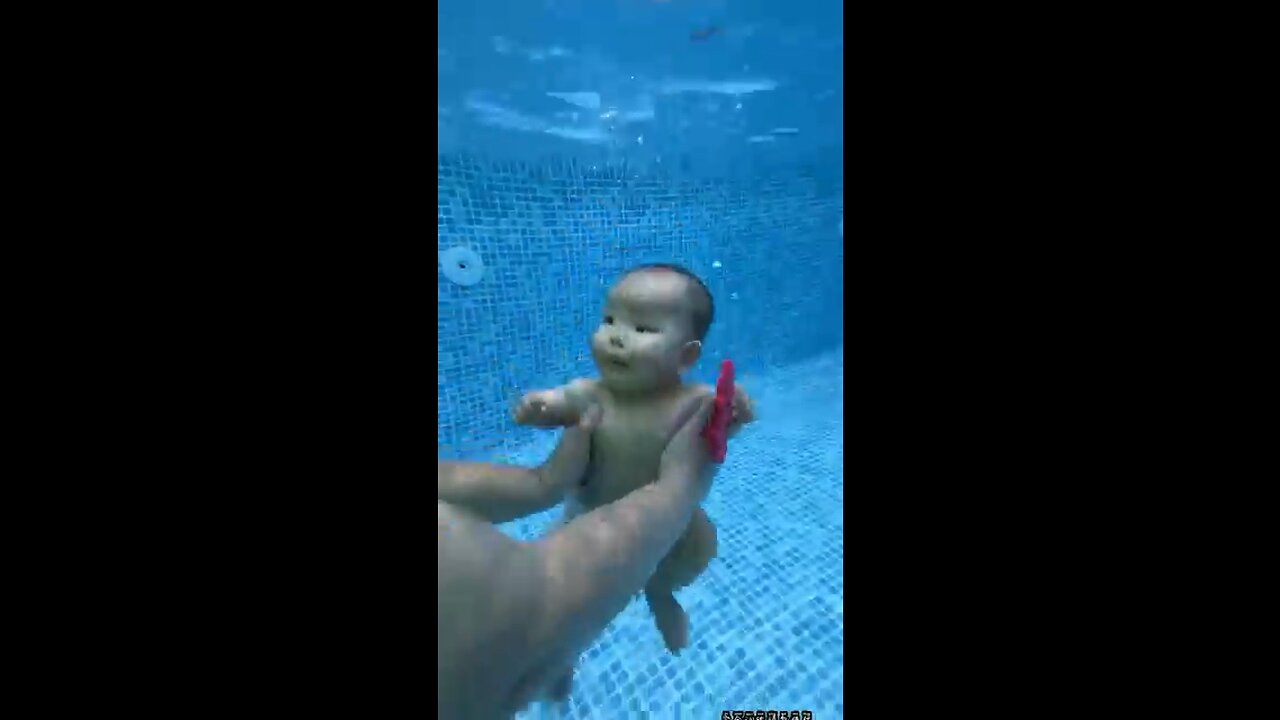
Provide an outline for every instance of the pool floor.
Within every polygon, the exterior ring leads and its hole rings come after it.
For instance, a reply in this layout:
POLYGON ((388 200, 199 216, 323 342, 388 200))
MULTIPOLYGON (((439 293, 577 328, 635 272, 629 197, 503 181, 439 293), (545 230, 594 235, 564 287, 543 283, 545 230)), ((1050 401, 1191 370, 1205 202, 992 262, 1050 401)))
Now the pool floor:
MULTIPOLYGON (((756 401, 758 419, 731 442, 729 455, 704 506, 719 532, 719 555, 692 586, 676 593, 690 618, 690 645, 678 657, 666 652, 643 599, 634 600, 580 658, 568 703, 536 703, 517 718, 720 718, 723 710, 810 710, 814 719, 843 718, 843 348, 798 364, 739 380, 756 401)), ((500 527, 515 538, 530 539, 540 536, 561 517, 561 507, 500 527)), ((549 432, 534 444, 500 460, 535 466, 547 457, 557 435, 549 432)))

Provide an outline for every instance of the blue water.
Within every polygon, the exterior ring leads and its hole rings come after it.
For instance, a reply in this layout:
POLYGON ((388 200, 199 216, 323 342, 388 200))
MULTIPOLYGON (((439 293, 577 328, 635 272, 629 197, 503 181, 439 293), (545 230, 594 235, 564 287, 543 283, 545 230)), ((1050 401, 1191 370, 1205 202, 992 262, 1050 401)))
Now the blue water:
MULTIPOLYGON (((728 457, 704 506, 719 531, 719 556, 693 585, 676 593, 690 617, 690 646, 677 657, 666 652, 643 599, 634 600, 580 660, 569 704, 542 703, 520 713, 519 718, 643 718, 719 718, 723 709, 810 709, 816 718, 843 718, 843 349, 747 379, 744 385, 756 400, 760 419, 733 439, 728 457)), ((563 512, 558 508, 501 527, 515 538, 534 539, 551 529, 563 512)), ((548 456, 558 434, 549 431, 526 447, 496 458, 533 467, 548 456)))

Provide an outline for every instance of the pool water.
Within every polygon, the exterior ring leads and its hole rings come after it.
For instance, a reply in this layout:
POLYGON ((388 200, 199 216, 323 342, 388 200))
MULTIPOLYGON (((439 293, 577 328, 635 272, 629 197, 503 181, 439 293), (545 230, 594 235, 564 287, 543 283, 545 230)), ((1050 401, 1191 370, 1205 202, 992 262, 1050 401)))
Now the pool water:
MULTIPOLYGON (((642 598, 637 598, 580 658, 568 703, 537 703, 519 714, 518 718, 720 718, 722 710, 810 710, 813 718, 843 718, 843 348, 795 364, 744 378, 742 384, 755 399, 759 418, 731 441, 729 453, 704 506, 719 532, 719 555, 693 585, 676 593, 690 618, 690 645, 677 657, 667 652, 642 598)), ((562 508, 557 508, 500 527, 514 537, 531 540, 550 530, 562 515, 562 508)), ((548 431, 526 446, 492 459, 531 466, 541 463, 549 454, 558 435, 548 431)))

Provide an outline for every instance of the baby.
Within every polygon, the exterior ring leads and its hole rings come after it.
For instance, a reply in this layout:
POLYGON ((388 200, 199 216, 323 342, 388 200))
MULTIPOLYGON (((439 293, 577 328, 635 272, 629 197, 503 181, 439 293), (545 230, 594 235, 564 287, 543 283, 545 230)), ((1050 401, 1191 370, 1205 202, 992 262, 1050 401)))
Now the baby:
MULTIPOLYGON (((664 434, 676 412, 691 395, 714 395, 714 387, 683 384, 681 377, 700 357, 702 342, 713 319, 713 301, 705 285, 689 271, 673 264, 644 265, 628 271, 608 293, 601 324, 591 338, 591 349, 600 379, 578 379, 560 388, 528 393, 521 400, 514 413, 517 424, 549 427, 573 424, 588 406, 599 403, 604 413, 592 437, 592 463, 583 485, 574 490, 567 504, 569 517, 612 502, 657 479, 659 461, 668 438, 664 434)), ((716 553, 716 529, 700 507, 685 532, 661 563, 645 589, 646 599, 667 648, 674 654, 688 644, 688 619, 672 592, 687 585, 703 572, 716 553)), ((752 404, 741 388, 735 388, 731 433, 754 418, 752 404)))

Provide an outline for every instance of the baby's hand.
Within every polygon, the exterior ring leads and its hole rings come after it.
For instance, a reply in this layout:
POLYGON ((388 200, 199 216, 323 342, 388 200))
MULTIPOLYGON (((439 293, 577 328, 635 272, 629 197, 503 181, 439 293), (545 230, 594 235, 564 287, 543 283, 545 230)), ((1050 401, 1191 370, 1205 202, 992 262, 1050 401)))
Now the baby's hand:
MULTIPOLYGON (((731 406, 732 412, 730 423, 727 428, 726 437, 733 438, 743 425, 752 422, 756 419, 754 403, 741 386, 735 385, 731 406)), ((715 390, 711 385, 702 386, 706 396, 714 398, 715 390)))
POLYGON ((521 399, 513 412, 514 421, 519 425, 542 427, 556 427, 566 424, 563 399, 560 394, 553 390, 551 391, 536 391, 528 393, 521 399))

